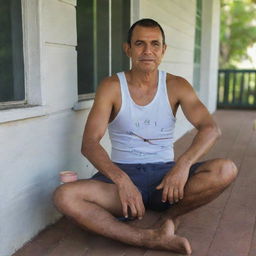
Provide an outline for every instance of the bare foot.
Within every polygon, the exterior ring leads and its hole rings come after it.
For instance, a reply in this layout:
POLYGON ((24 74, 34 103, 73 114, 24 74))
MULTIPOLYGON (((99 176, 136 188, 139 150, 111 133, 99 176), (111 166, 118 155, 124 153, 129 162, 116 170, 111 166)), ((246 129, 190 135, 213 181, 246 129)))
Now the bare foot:
POLYGON ((173 220, 174 221, 175 231, 176 232, 180 224, 180 219, 178 217, 173 220))
POLYGON ((189 242, 186 238, 178 236, 174 234, 175 226, 173 221, 171 220, 166 220, 165 222, 159 229, 155 230, 155 232, 154 241, 151 241, 150 248, 155 249, 161 249, 168 250, 188 255, 192 254, 192 250, 189 242))
POLYGON ((158 228, 162 227, 163 224, 168 220, 169 220, 173 221, 174 225, 174 232, 175 234, 180 224, 180 221, 179 217, 175 218, 176 219, 171 219, 165 218, 161 216, 151 227, 154 228, 158 228))

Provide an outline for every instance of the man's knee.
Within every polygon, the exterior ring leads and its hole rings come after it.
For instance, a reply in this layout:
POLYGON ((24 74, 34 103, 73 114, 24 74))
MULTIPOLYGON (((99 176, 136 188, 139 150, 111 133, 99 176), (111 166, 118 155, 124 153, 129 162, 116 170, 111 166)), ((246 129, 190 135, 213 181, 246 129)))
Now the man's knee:
POLYGON ((232 160, 228 159, 222 159, 219 161, 221 161, 219 166, 218 175, 219 179, 221 184, 225 187, 232 183, 235 179, 237 177, 238 171, 238 170, 235 164, 232 160))
POLYGON ((63 209, 67 208, 72 200, 74 196, 75 193, 73 188, 72 188, 71 184, 67 183, 60 186, 54 191, 53 195, 53 199, 54 205, 59 209, 57 210, 63 211, 63 209))
POLYGON ((112 187, 111 190, 107 188, 105 183, 92 180, 80 180, 82 181, 78 181, 64 184, 58 187, 55 191, 53 195, 53 201, 56 207, 60 210, 69 208, 73 208, 75 203, 79 201, 86 201, 94 203, 100 203, 107 193, 111 198, 112 195, 112 197, 116 195, 116 194, 112 187))

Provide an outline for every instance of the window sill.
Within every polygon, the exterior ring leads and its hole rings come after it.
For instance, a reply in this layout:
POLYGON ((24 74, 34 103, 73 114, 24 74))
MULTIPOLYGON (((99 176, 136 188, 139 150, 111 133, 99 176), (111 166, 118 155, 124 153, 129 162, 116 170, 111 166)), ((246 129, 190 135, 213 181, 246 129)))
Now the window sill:
POLYGON ((74 105, 72 109, 72 110, 77 111, 91 109, 92 106, 94 101, 93 99, 88 99, 90 100, 85 100, 79 101, 76 103, 74 105))
POLYGON ((46 106, 39 106, 23 105, 22 107, 5 109, 0 110, 0 124, 8 122, 21 120, 30 118, 43 116, 47 115, 47 113, 46 106))

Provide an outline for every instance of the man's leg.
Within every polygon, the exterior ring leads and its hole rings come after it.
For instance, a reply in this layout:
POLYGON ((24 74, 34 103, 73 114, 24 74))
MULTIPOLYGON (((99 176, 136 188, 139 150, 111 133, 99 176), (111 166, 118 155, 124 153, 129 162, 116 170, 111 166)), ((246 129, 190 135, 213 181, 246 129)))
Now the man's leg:
POLYGON ((122 216, 122 209, 116 185, 94 180, 80 180, 80 181, 64 184, 57 189, 54 194, 54 202, 59 211, 70 217, 83 227, 102 235, 125 243, 137 246, 141 246, 154 249, 163 249, 175 251, 186 254, 191 254, 191 248, 187 239, 174 235, 174 226, 172 220, 167 220, 160 228, 154 229, 142 229, 128 225, 117 220, 115 216, 122 216))
POLYGON ((235 164, 230 160, 226 159, 215 159, 207 161, 198 167, 196 172, 187 182, 184 189, 184 196, 182 200, 172 206, 163 216, 164 220, 169 218, 174 219, 190 211, 208 203, 214 199, 224 191, 232 182, 236 178, 237 174, 237 168, 235 164))

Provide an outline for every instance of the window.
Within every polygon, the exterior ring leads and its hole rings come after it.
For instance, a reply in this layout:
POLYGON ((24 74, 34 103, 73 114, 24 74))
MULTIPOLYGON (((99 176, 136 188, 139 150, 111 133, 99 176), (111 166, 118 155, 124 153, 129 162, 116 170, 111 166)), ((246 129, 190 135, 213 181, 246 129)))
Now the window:
POLYGON ((101 79, 112 74, 120 71, 129 69, 129 60, 122 51, 122 43, 126 41, 126 37, 130 24, 130 0, 86 0, 86 1, 77 1, 77 32, 78 44, 77 48, 78 72, 78 92, 80 95, 87 94, 87 97, 92 97, 101 79))
POLYGON ((23 43, 21 9, 21 0, 0 0, 0 13, 0 25, 1 29, 0 38, 0 102, 1 106, 4 102, 19 101, 25 101, 24 73, 23 52, 23 43))
POLYGON ((201 46, 201 42, 202 14, 202 0, 197 0, 196 3, 196 20, 195 39, 194 58, 194 63, 193 82, 194 87, 198 92, 200 89, 200 72, 201 46))

